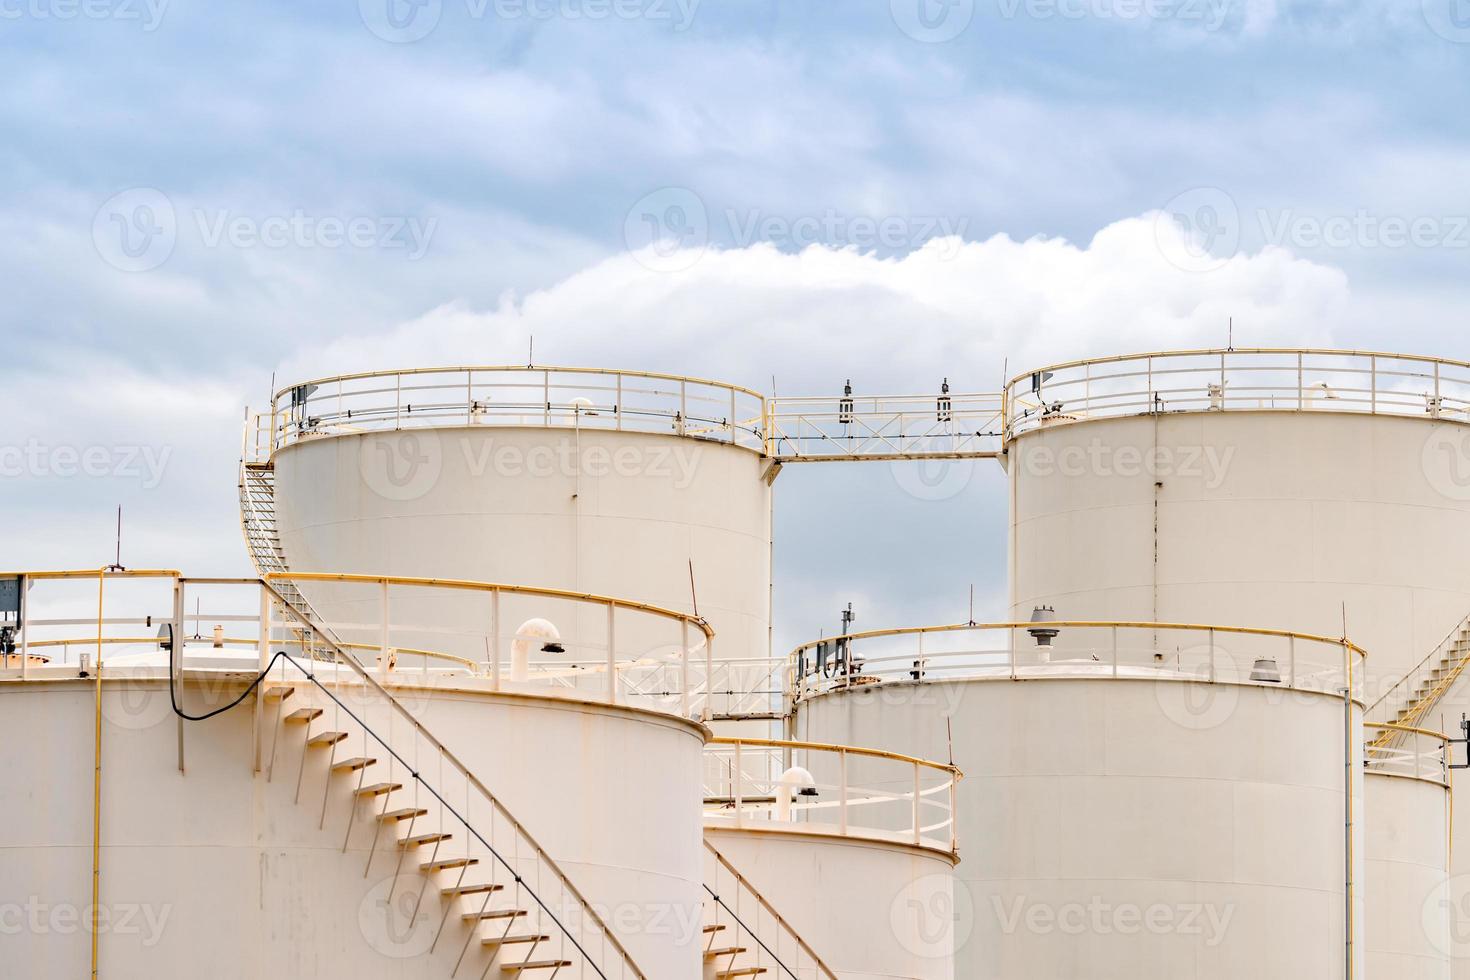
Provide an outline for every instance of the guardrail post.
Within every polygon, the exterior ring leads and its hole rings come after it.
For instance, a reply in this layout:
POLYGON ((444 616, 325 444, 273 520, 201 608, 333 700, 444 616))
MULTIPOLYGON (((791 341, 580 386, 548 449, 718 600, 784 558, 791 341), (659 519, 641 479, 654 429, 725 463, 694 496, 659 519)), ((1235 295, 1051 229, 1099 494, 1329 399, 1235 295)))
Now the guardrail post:
POLYGON ((1017 676, 1016 651, 1017 634, 1015 628, 1011 628, 1008 632, 1009 636, 1009 669, 1010 679, 1015 680, 1017 676))
POLYGON ((921 828, 921 767, 916 761, 913 765, 913 805, 914 843, 917 845, 922 843, 921 828))
POLYGON ((1214 630, 1210 629, 1208 633, 1209 659, 1209 682, 1215 683, 1217 679, 1217 675, 1215 649, 1215 639, 1214 630))
MULTIPOLYGON (((681 619, 681 626, 680 691, 681 717, 687 719, 689 715, 690 704, 689 661, 690 654, 689 643, 689 624, 687 619, 681 619)), ((707 678, 706 687, 707 693, 711 686, 707 678)))
POLYGON ((949 774, 949 786, 948 790, 949 804, 950 848, 952 854, 958 852, 957 821, 957 778, 952 770, 949 774))
POLYGON ((1117 626, 1110 627, 1111 639, 1112 667, 1112 676, 1117 679, 1119 671, 1119 651, 1117 637, 1117 626))
POLYGON ((389 651, 390 635, 389 604, 389 580, 385 577, 381 582, 381 609, 380 642, 378 665, 380 675, 386 675, 389 669, 390 659, 389 651))
MULTIPOLYGON (((269 651, 271 632, 271 605, 270 594, 263 581, 259 585, 259 605, 258 672, 263 673, 269 660, 269 651)), ((260 741, 263 704, 263 699, 258 692, 254 707, 254 771, 258 773, 261 769, 261 748, 260 741)))
POLYGON ((1295 689, 1297 685, 1297 663, 1295 635, 1288 637, 1289 651, 1289 687, 1295 689))
POLYGON ((847 753, 845 749, 839 749, 839 824, 841 836, 846 836, 848 832, 848 764, 847 753))
POLYGON ((28 679, 29 673, 29 629, 28 631, 31 580, 29 576, 21 575, 18 585, 20 596, 20 640, 21 674, 22 680, 28 679))
POLYGON ((736 740, 734 747, 734 767, 732 775, 732 786, 735 811, 735 825, 737 829, 743 827, 743 742, 736 740))
POLYGON ((403 375, 399 374, 395 376, 395 431, 401 429, 401 413, 402 403, 401 398, 402 376, 403 375))
POLYGON ((706 633, 705 645, 706 649, 706 681, 705 702, 702 714, 705 721, 711 720, 713 715, 712 706, 712 692, 711 687, 714 675, 714 663, 712 649, 714 640, 706 633))
MULTIPOLYGON (((185 599, 183 582, 175 576, 173 583, 171 654, 170 682, 179 688, 183 672, 183 658, 182 639, 184 635, 185 599)), ((184 741, 184 719, 176 715, 177 735, 177 763, 180 774, 185 771, 184 741)), ((260 699, 259 692, 255 698, 258 706, 260 699)))
POLYGON ((1303 355, 1299 352, 1296 359, 1297 361, 1297 373, 1298 411, 1303 410, 1304 406, 1303 367, 1303 355))
POLYGON ((616 605, 610 601, 607 606, 607 699, 608 703, 616 704, 618 700, 615 641, 615 615, 616 605))
POLYGON ((1377 385, 1376 356, 1370 356, 1370 414, 1376 414, 1377 408, 1377 385))
POLYGON ((496 589, 491 589, 491 612, 490 647, 492 690, 498 692, 501 688, 500 620, 500 591, 496 589))

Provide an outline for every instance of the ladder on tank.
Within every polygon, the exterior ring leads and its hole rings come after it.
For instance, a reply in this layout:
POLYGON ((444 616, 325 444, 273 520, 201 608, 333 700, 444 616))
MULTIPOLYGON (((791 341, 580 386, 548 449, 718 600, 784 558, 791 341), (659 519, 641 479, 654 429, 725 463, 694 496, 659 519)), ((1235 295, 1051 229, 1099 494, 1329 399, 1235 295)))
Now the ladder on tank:
MULTIPOLYGON (((1370 707, 1369 712, 1388 716, 1393 724, 1408 727, 1422 727, 1425 719, 1470 667, 1470 616, 1467 616, 1422 660, 1370 707)), ((1392 737, 1393 732, 1385 732, 1375 740, 1382 743, 1392 737)))
MULTIPOLYGON (((280 540, 276 521, 274 469, 271 461, 253 461, 242 458, 238 488, 242 530, 248 554, 256 571, 262 579, 289 572, 280 540)), ((271 581, 283 600, 300 616, 314 622, 319 621, 304 596, 292 582, 278 578, 271 581)))

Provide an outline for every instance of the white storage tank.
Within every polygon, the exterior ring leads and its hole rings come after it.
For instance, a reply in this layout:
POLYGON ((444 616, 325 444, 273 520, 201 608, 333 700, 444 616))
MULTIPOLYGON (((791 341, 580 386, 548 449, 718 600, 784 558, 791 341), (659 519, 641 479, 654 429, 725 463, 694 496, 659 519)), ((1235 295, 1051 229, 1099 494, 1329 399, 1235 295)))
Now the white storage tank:
POLYGON ((260 590, 252 584, 192 583, 167 574, 92 575, 65 584, 92 592, 86 606, 73 593, 48 606, 43 575, 29 591, 28 646, 69 631, 87 642, 65 656, 0 681, 0 736, 22 750, 4 753, 4 776, 23 802, 0 827, 0 880, 7 882, 6 916, 44 925, 0 932, 5 974, 28 977, 88 975, 94 865, 100 889, 99 976, 161 978, 357 977, 378 980, 484 972, 512 962, 569 960, 565 971, 633 980, 629 960, 650 977, 699 975, 704 878, 698 793, 705 728, 672 713, 578 699, 576 692, 493 691, 491 680, 456 669, 386 672, 372 679, 325 659, 325 639, 303 644, 294 631, 277 628, 266 651, 286 650, 301 667, 279 660, 256 694, 214 718, 180 724, 171 707, 165 652, 143 638, 187 608, 179 701, 196 716, 231 703, 256 673, 258 638, 249 639, 260 590), (105 628, 76 625, 78 607, 98 616, 98 585, 106 586, 105 628), (129 590, 144 578, 158 587, 147 599, 129 590), (100 791, 94 796, 95 753, 100 753, 100 791), (99 645, 105 658, 100 687, 95 676, 99 645), (226 626, 217 640, 206 624, 213 620, 226 626), (398 709, 371 681, 393 693, 398 709))
POLYGON ((1447 744, 1444 735, 1426 730, 1372 726, 1368 727, 1365 787, 1366 830, 1367 966, 1369 977, 1402 980, 1448 980, 1452 961, 1461 965, 1470 954, 1463 931, 1452 917, 1463 898, 1463 884, 1456 890, 1448 875, 1451 814, 1447 744))
POLYGON ((257 444, 274 461, 274 517, 286 563, 293 571, 357 572, 511 582, 624 597, 692 612, 695 606, 719 634, 721 659, 767 657, 770 597, 770 493, 762 457, 764 398, 753 391, 715 382, 644 373, 544 368, 467 368, 359 375, 313 381, 282 389, 257 444))
POLYGON ((852 668, 823 671, 813 672, 812 647, 804 652, 809 676, 797 706, 795 736, 807 740, 883 746, 892 751, 953 760, 964 772, 958 803, 961 862, 956 870, 957 976, 973 980, 1081 976, 1105 978, 1345 977, 1350 934, 1354 939, 1355 978, 1363 977, 1363 846, 1361 704, 1332 692, 1346 683, 1342 647, 1330 640, 1161 627, 1119 628, 1056 624, 1059 636, 1032 637, 1023 623, 1013 628, 967 627, 856 636, 844 652, 852 668), (1351 867, 1355 896, 1349 934, 1345 880, 1351 867), (1161 645, 1180 653, 1160 662, 1152 651, 1161 645), (1355 829, 1350 842, 1344 835, 1350 799, 1355 829), (1287 657, 1296 650, 1295 684, 1287 657))
MULTIPOLYGON (((966 975, 955 967, 954 869, 958 860, 955 811, 959 771, 950 765, 862 747, 760 739, 716 738, 705 748, 705 839, 780 913, 840 980, 952 980, 966 975)), ((764 965, 737 957, 716 964, 722 970, 764 965)), ((728 869, 714 869, 721 890, 734 883, 728 869)), ((800 977, 810 975, 788 964, 800 977)))
POLYGON ((1369 702, 1433 649, 1470 611, 1470 500, 1470 365, 1444 360, 1351 352, 1238 350, 1127 356, 1049 366, 1018 377, 1008 387, 1012 619, 1025 620, 1037 606, 1051 606, 1061 618, 1236 623, 1342 636, 1345 628, 1370 653, 1369 702))

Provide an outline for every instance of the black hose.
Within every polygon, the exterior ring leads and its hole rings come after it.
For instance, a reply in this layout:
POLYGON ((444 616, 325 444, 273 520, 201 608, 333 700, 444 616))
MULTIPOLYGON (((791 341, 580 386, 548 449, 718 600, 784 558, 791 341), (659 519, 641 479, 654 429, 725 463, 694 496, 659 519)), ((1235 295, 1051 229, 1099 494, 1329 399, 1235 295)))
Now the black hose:
POLYGON ((169 691, 172 708, 175 714, 185 720, 197 722, 207 720, 224 713, 240 705, 260 684, 267 676, 278 660, 285 658, 289 659, 285 651, 278 651, 270 661, 265 669, 257 675, 241 695, 229 704, 202 715, 191 715, 182 710, 178 701, 175 683, 176 643, 172 623, 166 623, 169 635, 169 691))

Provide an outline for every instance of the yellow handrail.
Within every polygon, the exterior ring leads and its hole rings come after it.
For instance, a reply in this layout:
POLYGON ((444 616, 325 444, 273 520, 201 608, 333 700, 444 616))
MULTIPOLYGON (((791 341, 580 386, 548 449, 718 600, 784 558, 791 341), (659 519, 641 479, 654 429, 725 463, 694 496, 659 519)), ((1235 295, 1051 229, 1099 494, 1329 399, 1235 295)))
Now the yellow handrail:
POLYGON ((934 626, 892 628, 850 633, 807 642, 793 648, 790 657, 823 644, 888 636, 960 631, 1005 631, 1041 628, 1108 628, 1174 630, 1267 636, 1292 639, 1343 647, 1366 659, 1367 652, 1349 639, 1279 629, 1201 624, 1139 621, 1040 621, 949 624, 934 626))
POLYGON ((949 773, 956 779, 963 779, 963 773, 957 766, 893 752, 839 744, 773 739, 717 736, 709 739, 707 745, 746 745, 762 747, 805 750, 843 753, 900 762, 949 773))

